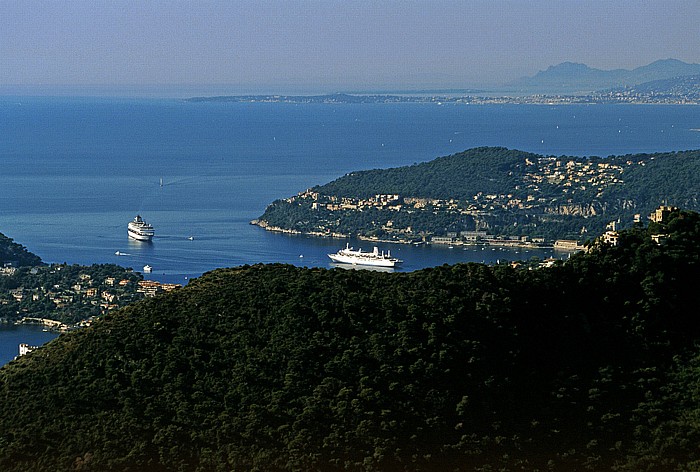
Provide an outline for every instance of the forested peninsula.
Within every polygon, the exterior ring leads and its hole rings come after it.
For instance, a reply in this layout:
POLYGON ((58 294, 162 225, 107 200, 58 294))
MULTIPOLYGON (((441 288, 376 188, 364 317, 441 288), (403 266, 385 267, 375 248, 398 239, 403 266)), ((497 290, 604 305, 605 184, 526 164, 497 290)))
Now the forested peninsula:
POLYGON ((669 208, 646 227, 641 223, 619 233, 615 245, 596 240, 588 249, 550 267, 530 270, 515 264, 463 264, 399 273, 261 265, 215 270, 179 289, 107 314, 90 327, 66 334, 0 369, 0 469, 7 472, 71 470, 104 471, 355 470, 359 471, 660 470, 697 470, 700 463, 697 390, 700 371, 698 307, 700 303, 700 214, 669 208))
POLYGON ((602 233, 610 222, 615 221, 618 227, 630 227, 663 203, 700 211, 700 151, 691 151, 599 157, 546 156, 498 147, 482 147, 404 167, 352 172, 332 182, 303 191, 294 196, 274 201, 254 223, 270 230, 326 236, 346 237, 351 236, 406 243, 427 242, 459 243, 485 241, 519 241, 524 243, 551 244, 556 240, 575 240, 582 243, 602 233))

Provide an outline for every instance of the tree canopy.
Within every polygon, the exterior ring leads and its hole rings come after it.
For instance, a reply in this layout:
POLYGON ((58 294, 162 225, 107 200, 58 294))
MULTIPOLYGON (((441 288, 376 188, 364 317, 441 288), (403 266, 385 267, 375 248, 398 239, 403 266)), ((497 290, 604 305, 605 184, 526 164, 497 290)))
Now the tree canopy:
POLYGON ((621 232, 618 246, 600 243, 548 268, 532 269, 502 265, 461 264, 403 273, 298 268, 286 265, 257 265, 211 271, 178 291, 139 302, 104 317, 89 328, 67 334, 0 369, 0 470, 154 471, 295 470, 429 471, 458 470, 695 470, 700 458, 697 395, 700 290, 700 215, 676 210, 666 222, 621 232), (661 245, 650 236, 667 234, 661 245))
POLYGON ((17 243, 12 239, 0 233, 0 266, 7 264, 11 264, 17 266, 34 266, 42 264, 40 257, 30 252, 23 246, 17 243))

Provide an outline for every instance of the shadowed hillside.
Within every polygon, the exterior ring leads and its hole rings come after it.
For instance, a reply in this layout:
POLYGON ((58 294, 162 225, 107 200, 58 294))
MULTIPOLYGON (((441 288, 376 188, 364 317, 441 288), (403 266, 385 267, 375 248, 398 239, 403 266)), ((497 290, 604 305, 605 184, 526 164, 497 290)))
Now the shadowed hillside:
POLYGON ((700 370, 695 345, 699 338, 700 218, 697 213, 674 211, 667 220, 620 233, 618 246, 597 243, 588 251, 544 269, 466 264, 405 273, 308 269, 282 265, 259 265, 213 271, 170 294, 146 300, 106 316, 86 330, 66 334, 0 370, 0 469, 7 471, 80 470, 100 471, 349 470, 379 471, 424 470, 694 470, 698 459, 697 403, 693 399, 700 370))
POLYGON ((30 252, 23 246, 14 242, 12 239, 0 233, 0 266, 10 263, 15 266, 33 266, 40 265, 42 262, 38 256, 30 252))

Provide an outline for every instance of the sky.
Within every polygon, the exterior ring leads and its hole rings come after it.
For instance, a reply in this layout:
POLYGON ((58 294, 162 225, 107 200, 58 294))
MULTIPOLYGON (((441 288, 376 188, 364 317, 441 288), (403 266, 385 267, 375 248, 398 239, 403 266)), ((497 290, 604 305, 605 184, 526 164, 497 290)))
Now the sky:
POLYGON ((599 69, 634 68, 660 59, 673 58, 700 64, 700 0, 534 0, 392 1, 370 0, 320 1, 300 0, 201 0, 191 1, 107 0, 0 0, 0 86, 204 86, 229 85, 239 90, 278 92, 284 90, 333 91, 483 87, 503 84, 565 61, 580 62, 599 69))

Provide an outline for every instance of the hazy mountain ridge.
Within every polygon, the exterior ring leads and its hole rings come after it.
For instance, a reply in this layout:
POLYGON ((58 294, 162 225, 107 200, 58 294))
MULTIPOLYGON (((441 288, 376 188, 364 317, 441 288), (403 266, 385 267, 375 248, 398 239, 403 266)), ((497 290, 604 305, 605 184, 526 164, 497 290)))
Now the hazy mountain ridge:
POLYGON ((700 74, 650 81, 635 85, 615 88, 599 92, 602 94, 622 94, 642 96, 653 96, 657 97, 663 95, 674 98, 684 97, 686 99, 693 102, 700 99, 700 74))
POLYGON ((530 91, 543 91, 547 93, 564 93, 587 92, 618 87, 631 86, 653 81, 700 74, 700 64, 691 64, 675 59, 657 60, 650 64, 630 70, 622 69, 606 70, 596 69, 580 63, 566 62, 553 66, 530 77, 524 77, 507 84, 508 87, 530 91))

